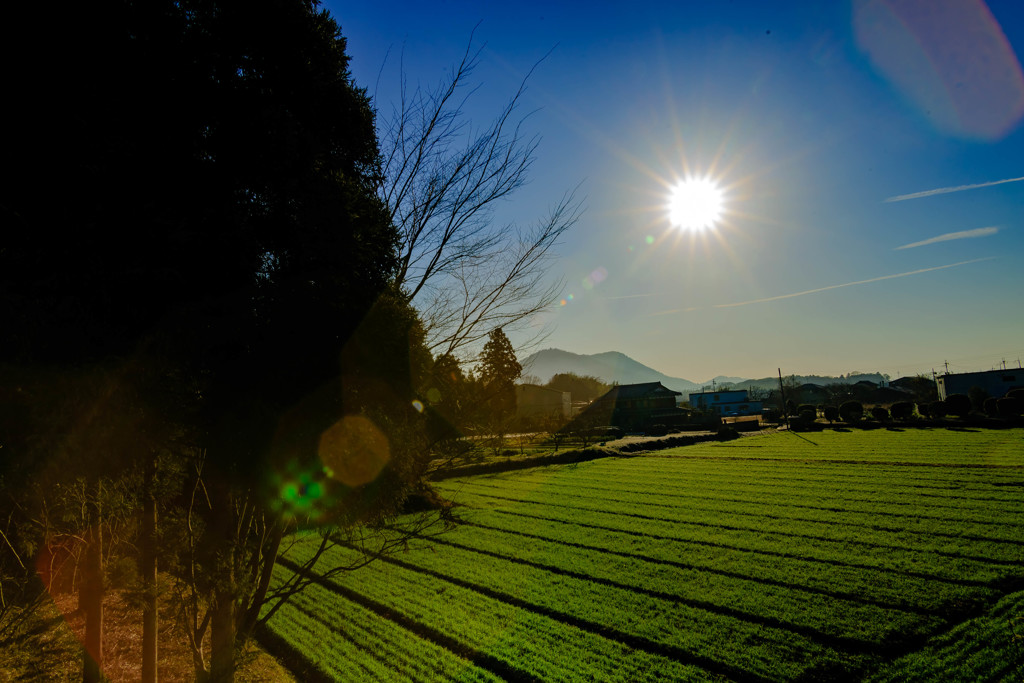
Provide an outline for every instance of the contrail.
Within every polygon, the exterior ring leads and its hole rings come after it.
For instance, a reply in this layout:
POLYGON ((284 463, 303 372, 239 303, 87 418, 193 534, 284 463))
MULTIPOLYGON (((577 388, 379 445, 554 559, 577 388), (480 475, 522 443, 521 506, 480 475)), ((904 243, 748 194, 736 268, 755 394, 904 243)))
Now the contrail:
POLYGON ((884 202, 895 202, 926 197, 943 194, 976 189, 1014 182, 1024 181, 1024 176, 995 181, 951 187, 940 188, 914 193, 896 196, 885 199, 884 202))
POLYGON ((742 302, 715 305, 715 307, 735 307, 786 299, 835 289, 893 279, 965 265, 994 259, 996 257, 986 257, 945 265, 878 277, 870 279, 829 286, 793 293, 742 302))
POLYGON ((913 248, 940 242, 954 240, 982 237, 996 234, 1000 229, 995 226, 963 231, 948 233, 921 241, 900 246, 894 249, 899 250, 913 248))

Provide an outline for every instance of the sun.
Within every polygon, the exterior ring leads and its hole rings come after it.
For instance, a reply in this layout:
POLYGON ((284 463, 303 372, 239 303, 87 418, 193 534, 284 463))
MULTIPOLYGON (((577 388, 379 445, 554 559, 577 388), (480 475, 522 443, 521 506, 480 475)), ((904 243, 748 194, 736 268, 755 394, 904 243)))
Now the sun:
POLYGON ((681 181, 672 189, 668 204, 669 219, 671 224, 684 230, 701 231, 714 228, 719 221, 722 211, 723 193, 713 181, 707 178, 692 178, 681 181))

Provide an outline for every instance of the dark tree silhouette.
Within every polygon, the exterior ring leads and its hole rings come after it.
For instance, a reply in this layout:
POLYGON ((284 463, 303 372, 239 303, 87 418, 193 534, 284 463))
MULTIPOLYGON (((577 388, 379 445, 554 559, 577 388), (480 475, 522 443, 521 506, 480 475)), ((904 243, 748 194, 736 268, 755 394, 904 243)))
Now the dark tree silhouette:
MULTIPOLYGON (((226 0, 109 2, 64 6, 58 22, 42 6, 20 8, 32 15, 18 26, 45 28, 38 59, 24 60, 9 84, 13 135, 4 153, 15 173, 0 194, 5 240, 0 245, 0 356, 25 369, 159 362, 169 367, 184 391, 159 402, 176 401, 202 459, 192 462, 193 482, 209 492, 202 535, 188 549, 208 576, 194 584, 211 606, 208 620, 193 614, 193 646, 211 629, 213 653, 208 667, 195 646, 197 666, 219 681, 232 680, 235 654, 256 624, 283 534, 295 525, 266 483, 271 472, 312 467, 317 462, 319 442, 343 414, 364 416, 396 443, 415 421, 409 385, 424 336, 403 296, 372 309, 398 274, 398 235, 377 192, 380 166, 370 100, 350 79, 345 43, 334 20, 309 0, 277 0, 261 3, 226 0), (397 326, 406 349, 395 359, 392 335, 397 326), (384 397, 404 399, 390 412, 377 405, 384 397), (372 310, 374 323, 360 327, 372 310)), ((354 487, 339 483, 333 501, 350 512, 326 514, 326 519, 366 519, 393 511, 418 465, 409 459, 414 449, 393 448, 381 484, 348 497, 354 487)), ((100 410, 96 420, 116 418, 100 410)))
POLYGON ((479 375, 485 399, 489 405, 492 416, 496 418, 508 417, 515 412, 515 402, 514 383, 522 375, 522 367, 517 359, 512 344, 500 327, 491 331, 480 355, 479 368, 479 375))

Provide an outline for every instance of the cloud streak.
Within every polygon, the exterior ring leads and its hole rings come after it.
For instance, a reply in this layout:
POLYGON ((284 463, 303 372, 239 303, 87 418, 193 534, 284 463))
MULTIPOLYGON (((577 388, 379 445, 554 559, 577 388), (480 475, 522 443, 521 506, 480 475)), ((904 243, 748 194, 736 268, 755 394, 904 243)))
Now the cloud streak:
POLYGON ((951 193, 982 188, 1009 183, 1024 181, 1024 176, 988 182, 982 183, 940 188, 914 193, 890 197, 884 200, 886 203, 902 201, 927 197, 935 195, 951 193))
POLYGON ((894 279, 956 267, 994 259, 996 257, 987 257, 901 273, 888 275, 869 279, 834 285, 798 292, 741 302, 722 304, 716 304, 716 308, 736 307, 787 299, 836 289, 894 279))
POLYGON ((993 226, 949 233, 944 234, 921 241, 899 246, 894 249, 899 250, 913 248, 946 241, 975 238, 987 236, 995 234, 999 231, 998 227, 993 226))

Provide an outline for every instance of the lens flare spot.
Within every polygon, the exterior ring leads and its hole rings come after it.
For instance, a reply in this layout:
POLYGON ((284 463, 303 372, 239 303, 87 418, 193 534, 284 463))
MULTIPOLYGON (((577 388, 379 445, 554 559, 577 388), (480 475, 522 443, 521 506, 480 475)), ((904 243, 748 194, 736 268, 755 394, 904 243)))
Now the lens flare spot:
POLYGON ((645 240, 646 244, 651 245, 654 243, 654 237, 649 235, 645 238, 645 240))
POLYGON ((418 412, 422 413, 424 410, 424 405, 421 401, 417 400, 413 400, 411 403, 414 409, 418 412))
POLYGON ((440 390, 436 388, 430 388, 427 392, 427 397, 428 401, 432 403, 436 403, 440 401, 442 397, 440 390))
POLYGON ((321 435, 318 450, 321 461, 332 471, 332 478, 354 487, 366 484, 375 480, 390 460, 390 446, 386 435, 370 420, 361 416, 346 416, 333 425, 321 435))

